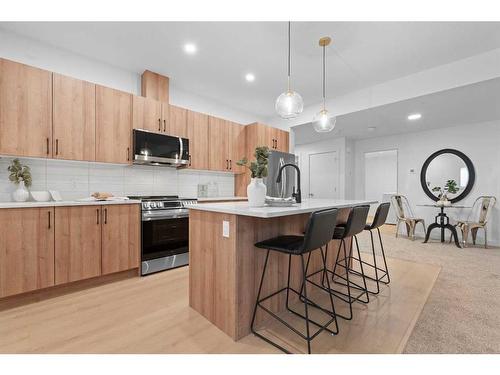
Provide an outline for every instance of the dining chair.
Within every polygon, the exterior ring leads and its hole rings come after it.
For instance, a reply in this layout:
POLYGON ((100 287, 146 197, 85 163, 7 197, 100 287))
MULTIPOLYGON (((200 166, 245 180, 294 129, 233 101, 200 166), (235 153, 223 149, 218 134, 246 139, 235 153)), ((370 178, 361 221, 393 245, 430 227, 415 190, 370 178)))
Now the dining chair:
POLYGON ((407 230, 407 234, 413 241, 415 238, 415 229, 417 224, 421 223, 424 229, 424 233, 426 232, 426 228, 424 219, 415 217, 411 208, 411 206, 406 196, 402 195, 392 195, 391 198, 391 202, 393 206, 396 213, 397 218, 396 231, 396 238, 398 237, 399 227, 401 223, 405 223, 407 230))
MULTIPOLYGON (((476 199, 466 220, 457 220, 455 227, 461 230, 463 247, 466 247, 469 231, 471 232, 474 246, 476 243, 477 233, 479 229, 483 229, 485 237, 485 241, 484 245, 487 249, 487 228, 486 226, 492 210, 495 205, 497 200, 495 196, 481 196, 476 199), (474 219, 475 216, 477 220, 474 219)), ((451 241, 451 235, 450 237, 450 243, 451 241)))

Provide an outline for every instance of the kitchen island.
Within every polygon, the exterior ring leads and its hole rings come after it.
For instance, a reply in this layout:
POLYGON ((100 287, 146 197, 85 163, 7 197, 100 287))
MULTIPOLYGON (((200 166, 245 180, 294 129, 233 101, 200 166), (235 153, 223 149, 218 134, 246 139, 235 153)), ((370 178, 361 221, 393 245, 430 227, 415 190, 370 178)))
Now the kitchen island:
MULTIPOLYGON (((189 305, 232 338, 238 340, 249 334, 254 305, 265 258, 265 251, 254 247, 255 243, 275 236, 291 234, 302 235, 311 212, 329 208, 339 208, 338 222, 345 222, 352 207, 359 205, 377 203, 374 201, 310 199, 290 207, 272 207, 252 208, 248 206, 248 202, 207 203, 190 206, 189 227, 189 305)), ((263 288, 263 295, 267 295, 285 286, 287 281, 288 256, 274 251, 270 256, 263 288)), ((291 286, 299 290, 301 280, 300 257, 292 257, 291 286)), ((265 302, 272 311, 279 312, 284 308, 285 293, 282 293, 265 302)), ((333 266, 340 242, 332 240, 329 246, 328 263, 333 266)), ((321 254, 314 250, 309 267, 310 273, 321 267, 321 254)), ((268 318, 260 311, 256 318, 256 324, 260 325, 268 318)))

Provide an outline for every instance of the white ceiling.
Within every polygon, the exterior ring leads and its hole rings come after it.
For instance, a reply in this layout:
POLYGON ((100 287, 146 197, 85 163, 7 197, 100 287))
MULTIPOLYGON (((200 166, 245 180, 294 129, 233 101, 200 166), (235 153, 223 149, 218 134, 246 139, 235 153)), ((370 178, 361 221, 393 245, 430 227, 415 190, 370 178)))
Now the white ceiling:
POLYGON ((500 78, 464 86, 402 101, 339 116, 334 131, 330 133, 316 133, 310 123, 294 127, 295 135, 295 144, 310 143, 341 136, 353 139, 360 139, 395 134, 409 133, 436 128, 442 128, 454 126, 500 120, 500 78), (413 113, 421 113, 422 119, 411 121, 406 117, 413 113), (375 127, 375 131, 369 131, 368 127, 375 127))
MULTIPOLYGON (((284 90, 286 81, 286 23, 270 22, 80 22, 26 22, 22 23, 2 22, 0 27, 125 69, 139 73, 148 69, 170 76, 172 84, 179 88, 264 118, 274 116, 274 99, 284 90), (181 48, 185 42, 195 42, 199 50, 195 56, 187 56, 181 48), (256 81, 250 84, 243 79, 246 72, 254 72, 256 81)), ((317 44, 319 37, 329 35, 334 39, 328 54, 328 96, 337 96, 379 83, 461 59, 500 47, 500 23, 446 22, 292 22, 292 65, 293 85, 303 97, 306 106, 319 102, 321 98, 321 51, 317 44)))

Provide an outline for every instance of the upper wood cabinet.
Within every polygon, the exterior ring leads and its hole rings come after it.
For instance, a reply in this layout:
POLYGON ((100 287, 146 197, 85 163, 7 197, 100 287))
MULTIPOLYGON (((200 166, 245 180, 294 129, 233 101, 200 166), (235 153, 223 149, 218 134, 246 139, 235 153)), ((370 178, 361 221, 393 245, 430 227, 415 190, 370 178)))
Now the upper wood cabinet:
POLYGON ((289 152, 289 132, 274 128, 270 128, 272 129, 271 134, 271 139, 273 147, 272 148, 278 151, 287 152, 289 152))
POLYGON ((101 206, 74 206, 70 207, 55 207, 55 284, 61 284, 89 278, 99 276, 101 272, 101 206))
POLYGON ((55 73, 53 75, 53 157, 59 159, 95 161, 95 110, 96 106, 95 91, 96 89, 94 84, 55 73))
POLYGON ((96 161, 115 163, 131 163, 131 145, 132 121, 131 117, 132 111, 132 95, 121 91, 97 85, 96 88, 96 161))
POLYGON ((209 170, 209 116, 205 114, 188 110, 187 113, 187 137, 189 140, 189 145, 190 159, 189 168, 209 170))
POLYGON ((52 153, 52 73, 47 71, 0 58, 0 154, 7 155, 38 157, 49 157, 52 153))
POLYGON ((157 132, 163 132, 164 124, 162 120, 162 104, 156 100, 134 95, 132 99, 133 128, 157 132))
POLYGON ((161 75, 157 73, 146 70, 142 75, 141 80, 141 95, 145 97, 159 101, 163 103, 169 103, 169 78, 161 75))
POLYGON ((229 150, 230 128, 227 121, 223 119, 211 116, 209 116, 209 170, 228 171, 229 169, 229 150))
POLYGON ((187 109, 183 108, 171 105, 170 104, 169 113, 169 119, 166 132, 169 135, 186 138, 188 138, 187 123, 187 109))
POLYGON ((245 171, 245 168, 237 165, 236 162, 245 156, 245 146, 246 146, 244 130, 245 126, 232 122, 228 122, 228 126, 230 127, 229 134, 230 137, 229 142, 229 149, 228 153, 229 157, 229 170, 235 173, 241 173, 245 171))
POLYGON ((0 209, 0 297, 4 297, 47 287, 54 285, 54 207, 46 208, 0 209))
POLYGON ((112 273, 139 267, 140 249, 140 208, 138 204, 110 205, 102 208, 102 274, 112 273))

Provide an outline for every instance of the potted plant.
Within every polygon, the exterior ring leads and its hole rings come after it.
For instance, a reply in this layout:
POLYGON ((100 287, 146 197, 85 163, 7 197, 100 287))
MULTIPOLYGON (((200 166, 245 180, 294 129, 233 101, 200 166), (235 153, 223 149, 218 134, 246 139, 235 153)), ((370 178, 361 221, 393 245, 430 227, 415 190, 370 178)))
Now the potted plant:
POLYGON ((9 180, 15 184, 19 186, 17 188, 13 193, 13 197, 14 201, 21 202, 27 201, 29 197, 29 193, 26 188, 32 186, 32 181, 31 172, 29 166, 21 164, 21 162, 16 157, 11 163, 7 169, 10 173, 9 180))
POLYGON ((247 188, 247 195, 250 208, 251 207, 261 207, 265 205, 266 190, 266 185, 264 184, 262 179, 268 175, 268 168, 269 148, 266 146, 260 146, 255 149, 254 157, 255 155, 255 160, 249 163, 248 159, 245 157, 238 161, 236 165, 247 167, 251 173, 251 181, 247 188))
POLYGON ((456 181, 454 180, 447 180, 446 184, 442 187, 436 186, 432 188, 432 191, 438 193, 438 197, 439 199, 436 204, 439 206, 447 206, 451 205, 451 203, 448 199, 447 195, 448 193, 455 194, 459 191, 459 187, 456 181))

